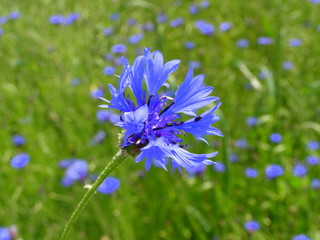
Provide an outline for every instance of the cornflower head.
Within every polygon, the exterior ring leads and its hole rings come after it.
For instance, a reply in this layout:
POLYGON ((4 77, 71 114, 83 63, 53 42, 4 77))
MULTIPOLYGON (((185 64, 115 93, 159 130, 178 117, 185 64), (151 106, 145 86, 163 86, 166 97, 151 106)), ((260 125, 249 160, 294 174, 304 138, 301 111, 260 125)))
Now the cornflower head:
POLYGON ((283 175, 284 171, 282 167, 281 166, 276 164, 271 164, 273 165, 269 165, 265 170, 265 173, 268 179, 274 179, 282 175, 283 175))
POLYGON ((118 89, 109 83, 109 89, 113 99, 109 100, 102 98, 107 104, 100 107, 117 109, 121 111, 120 121, 115 124, 125 129, 121 146, 123 150, 125 150, 133 155, 137 155, 136 163, 146 159, 145 164, 146 170, 149 170, 153 162, 157 165, 165 169, 167 160, 172 159, 172 171, 176 168, 181 170, 181 167, 188 169, 197 167, 202 164, 207 165, 215 163, 207 159, 215 156, 218 152, 214 152, 207 154, 197 154, 191 153, 184 149, 184 146, 179 144, 183 141, 178 137, 185 132, 192 134, 197 138, 206 142, 203 135, 215 135, 222 136, 222 132, 210 125, 220 119, 213 113, 220 105, 219 97, 209 96, 214 87, 203 86, 204 75, 200 75, 193 77, 193 69, 190 68, 184 81, 175 93, 175 98, 168 96, 165 92, 157 93, 162 86, 169 86, 166 82, 169 75, 177 70, 181 60, 175 60, 165 63, 161 52, 157 51, 151 53, 149 49, 145 49, 143 55, 137 57, 132 66, 128 63, 126 59, 122 58, 124 68, 119 78, 118 89), (216 105, 207 111, 201 114, 196 114, 196 110, 205 106, 217 100, 216 105), (126 89, 130 89, 135 97, 136 101, 131 100, 125 93, 126 89), (182 121, 182 114, 192 116, 190 120, 182 121), (147 91, 143 89, 144 81, 146 86, 147 91))
POLYGON ((306 166, 300 163, 298 163, 294 165, 293 169, 292 174, 297 177, 303 177, 307 174, 308 170, 306 166))
POLYGON ((300 234, 295 236, 291 239, 294 240, 309 240, 311 239, 306 236, 307 235, 302 234, 300 234))
POLYGON ((88 167, 86 161, 84 160, 71 159, 69 160, 63 160, 59 162, 59 166, 66 169, 65 174, 61 182, 64 187, 68 187, 72 185, 77 181, 84 181, 87 177, 88 173, 88 167))
POLYGON ((260 224, 256 221, 249 221, 245 223, 244 226, 244 227, 248 233, 252 233, 258 231, 260 228, 260 224))
POLYGON ((203 20, 199 20, 195 22, 195 25, 196 27, 202 34, 207 35, 209 36, 213 34, 215 29, 213 25, 203 20))

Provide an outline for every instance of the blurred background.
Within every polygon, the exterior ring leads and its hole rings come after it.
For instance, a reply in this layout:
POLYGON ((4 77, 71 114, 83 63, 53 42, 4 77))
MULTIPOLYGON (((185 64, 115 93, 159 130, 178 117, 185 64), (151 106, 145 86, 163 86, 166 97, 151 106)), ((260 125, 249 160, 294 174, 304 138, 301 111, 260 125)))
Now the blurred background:
POLYGON ((224 138, 209 136, 207 145, 187 135, 188 150, 195 153, 220 152, 214 159, 218 164, 192 173, 176 171, 172 174, 154 166, 146 174, 143 163, 135 163, 133 158, 127 159, 112 175, 115 179, 112 186, 97 193, 82 214, 71 231, 70 239, 126 240, 157 239, 215 239, 238 240, 242 239, 273 240, 291 239, 298 240, 320 240, 320 171, 319 167, 320 147, 320 67, 320 0, 222 1, 102 1, 5 0, 0 2, 0 190, 0 239, 57 239, 74 208, 85 192, 84 184, 90 184, 118 150, 116 137, 120 129, 112 124, 119 119, 118 113, 99 108, 101 95, 110 99, 107 83, 115 85, 122 70, 120 56, 125 56, 130 63, 147 47, 162 51, 166 61, 182 59, 179 69, 168 78, 173 91, 182 83, 189 66, 195 68, 196 74, 206 74, 205 84, 216 87, 212 95, 220 97, 222 105, 217 112, 221 120, 214 125, 224 133, 224 138))

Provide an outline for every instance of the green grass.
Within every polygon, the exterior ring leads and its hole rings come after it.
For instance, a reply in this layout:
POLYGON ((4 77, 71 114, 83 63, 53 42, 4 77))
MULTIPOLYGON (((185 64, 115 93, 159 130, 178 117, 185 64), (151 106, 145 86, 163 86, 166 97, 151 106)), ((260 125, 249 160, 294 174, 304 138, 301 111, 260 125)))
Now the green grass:
MULTIPOLYGON (((103 57, 115 43, 127 43, 127 37, 138 32, 143 22, 155 22, 156 15, 162 11, 171 19, 182 16, 185 21, 183 27, 169 28, 168 23, 156 25, 155 32, 146 32, 138 47, 151 47, 162 51, 166 60, 183 59, 179 69, 169 80, 174 90, 182 82, 187 71, 189 61, 196 60, 203 66, 195 72, 206 74, 205 84, 215 86, 214 95, 220 97, 223 104, 218 112, 221 119, 216 125, 224 134, 225 138, 209 137, 209 145, 189 139, 188 150, 198 153, 219 151, 216 161, 224 162, 227 166, 225 173, 217 173, 209 166, 202 177, 189 178, 185 172, 171 174, 155 167, 145 174, 143 163, 135 164, 133 158, 126 160, 112 175, 121 179, 121 187, 112 195, 96 194, 76 223, 71 232, 70 239, 123 239, 127 240, 156 239, 211 239, 215 236, 228 240, 248 239, 265 240, 291 239, 295 235, 304 233, 314 240, 320 239, 320 219, 319 192, 310 188, 312 178, 320 178, 319 166, 309 167, 308 175, 302 179, 291 175, 294 163, 303 161, 308 154, 320 156, 319 151, 310 153, 305 144, 311 140, 320 140, 320 67, 320 33, 316 28, 320 21, 320 5, 313 4, 306 0, 236 1, 212 1, 209 9, 201 9, 198 15, 190 15, 188 11, 190 1, 181 1, 180 7, 170 1, 148 3, 139 1, 127 5, 114 1, 86 1, 14 0, 0 2, 1 16, 18 9, 22 15, 19 19, 0 25, 4 32, 0 37, 0 155, 0 226, 16 225, 19 231, 19 239, 27 240, 44 239, 58 239, 67 220, 85 191, 82 184, 78 183, 67 189, 59 184, 64 172, 58 168, 58 161, 72 157, 88 160, 90 173, 99 173, 117 150, 115 136, 121 130, 110 123, 99 124, 95 116, 100 101, 95 101, 90 96, 90 91, 98 86, 107 89, 107 83, 117 84, 117 78, 104 76, 102 72, 104 67, 110 65, 103 57), (54 14, 66 14, 79 11, 81 18, 70 26, 54 26, 49 23, 49 17, 54 14), (13 169, 9 163, 11 158, 20 151, 31 155, 31 163, 23 170, 13 169), (267 164, 281 164, 285 170, 285 175, 274 181, 265 180, 264 170, 267 164), (216 28, 214 35, 209 37, 201 35, 194 26, 194 20, 203 19, 214 24, 216 28), (260 221, 261 229, 251 237, 247 234, 242 225, 249 220, 260 221), (100 145, 90 146, 89 141, 98 130, 106 130, 107 139, 100 145), (15 133, 23 134, 28 142, 19 149, 11 144, 11 136, 15 133), (258 46, 255 41, 258 36, 269 36, 275 40, 271 46, 258 46), (260 172, 257 179, 245 178, 244 169, 249 166, 257 168, 260 172), (277 131, 283 135, 283 143, 276 145, 269 142, 269 134, 277 131), (252 129, 245 124, 247 116, 259 117, 260 124, 252 129), (245 138, 250 146, 243 150, 235 148, 235 139, 245 138), (235 42, 240 38, 248 38, 250 45, 244 49, 238 49, 235 42), (231 31, 222 33, 218 26, 224 20, 232 23, 231 31), (289 47, 288 42, 290 38, 301 38, 302 46, 295 48, 289 47), (109 37, 103 36, 103 28, 114 25, 115 33, 109 37), (287 71, 282 68, 283 61, 291 61, 295 64, 293 70, 287 71), (260 87, 246 90, 245 85, 251 82, 256 77, 260 87), (265 81, 257 77, 261 70, 273 72, 265 81), (185 50, 184 41, 195 41, 196 49, 185 50), (110 22, 109 15, 119 10, 121 17, 116 21, 110 22), (137 26, 127 26, 127 18, 136 18, 137 26), (236 164, 228 160, 233 152, 240 158, 236 164), (70 84, 72 78, 79 78, 81 83, 75 87, 70 84), (252 77, 248 77, 243 71, 251 72, 252 77)), ((136 57, 135 46, 129 46, 126 55, 130 62, 136 57)), ((121 73, 121 67, 117 67, 117 74, 121 73)))

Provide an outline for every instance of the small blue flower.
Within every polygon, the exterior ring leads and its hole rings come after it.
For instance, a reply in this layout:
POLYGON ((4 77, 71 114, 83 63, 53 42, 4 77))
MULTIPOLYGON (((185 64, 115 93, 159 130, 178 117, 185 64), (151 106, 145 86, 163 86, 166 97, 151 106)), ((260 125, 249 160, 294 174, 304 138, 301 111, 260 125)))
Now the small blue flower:
POLYGON ((309 2, 316 4, 320 4, 320 0, 309 0, 309 2))
POLYGON ((100 143, 104 141, 106 137, 106 132, 102 130, 98 131, 90 141, 90 145, 95 145, 100 143))
POLYGON ((195 47, 195 43, 191 41, 187 41, 186 43, 185 41, 185 48, 188 49, 193 49, 195 47))
POLYGON ((260 228, 260 224, 256 221, 249 221, 244 224, 244 228, 250 233, 252 233, 258 231, 260 228))
POLYGON ((113 60, 113 55, 109 53, 110 54, 105 54, 104 57, 105 60, 109 61, 113 60))
POLYGON ((7 17, 3 16, 0 16, 0 24, 3 24, 7 22, 8 21, 7 17))
POLYGON ((310 150, 314 150, 312 151, 318 150, 320 145, 319 146, 319 142, 314 140, 315 141, 309 141, 307 144, 307 148, 310 150))
POLYGON ((136 44, 140 42, 143 38, 143 34, 139 33, 134 35, 133 35, 129 37, 128 42, 131 44, 136 44))
POLYGON ((242 149, 247 148, 248 145, 246 139, 241 138, 241 139, 236 140, 235 145, 236 147, 242 149))
POLYGON ((111 36, 114 30, 112 27, 108 27, 103 29, 103 34, 106 36, 111 36))
POLYGON ((147 22, 141 25, 141 30, 146 32, 150 32, 154 31, 154 24, 151 22, 147 22))
POLYGON ((245 48, 249 45, 249 41, 248 40, 243 38, 244 39, 241 39, 237 40, 236 44, 238 48, 245 48))
MULTIPOLYGON (((63 178, 61 182, 64 187, 68 187, 72 185, 77 181, 84 181, 87 177, 88 168, 87 164, 85 160, 76 160, 72 159, 69 163, 69 165, 67 161, 69 160, 64 160, 63 164, 66 166, 67 166, 64 177, 63 178)), ((60 165, 61 167, 61 163, 60 161, 60 165)))
POLYGON ((122 127, 125 131, 122 143, 122 148, 138 155, 135 162, 139 162, 145 159, 146 170, 149 170, 154 161, 165 170, 168 159, 172 160, 172 171, 176 168, 195 168, 202 164, 208 165, 214 163, 207 159, 215 156, 217 152, 206 154, 193 154, 184 149, 181 144, 182 140, 178 136, 186 132, 192 134, 198 139, 206 141, 203 137, 205 135, 215 135, 222 136, 222 133, 211 125, 220 119, 213 113, 220 105, 220 101, 212 108, 201 114, 195 114, 196 110, 220 99, 216 97, 209 96, 213 89, 212 87, 207 87, 203 85, 204 75, 193 76, 193 69, 189 70, 185 79, 176 92, 174 98, 164 92, 157 94, 162 86, 167 86, 166 81, 170 73, 175 72, 181 60, 175 60, 165 63, 161 52, 157 51, 151 53, 149 49, 145 49, 144 55, 138 56, 131 67, 125 58, 123 58, 124 69, 119 78, 118 90, 109 83, 109 89, 113 98, 110 101, 102 98, 107 104, 100 107, 117 109, 122 112, 120 120, 116 125, 122 127), (127 88, 131 90, 135 100, 131 100, 124 95, 127 88), (194 116, 191 119, 183 121, 181 120, 182 114, 194 116), (147 90, 142 89, 145 84, 147 90))
POLYGON ((10 232, 10 229, 8 228, 4 228, 0 227, 0 240, 12 240, 13 238, 10 232))
POLYGON ((14 20, 20 18, 20 12, 16 11, 14 11, 9 14, 9 19, 14 20))
POLYGON ((195 25, 196 27, 202 34, 207 35, 209 36, 213 34, 215 29, 213 25, 206 22, 207 21, 201 20, 199 20, 195 22, 195 25))
POLYGON ((80 18, 80 14, 78 13, 70 13, 70 14, 65 17, 64 16, 63 24, 65 25, 69 25, 73 23, 78 19, 80 18))
POLYGON ((257 39, 257 43, 260 45, 271 45, 273 43, 273 39, 269 37, 258 37, 257 39))
POLYGON ((319 159, 318 157, 313 155, 310 155, 306 157, 306 160, 308 164, 312 166, 320 164, 319 163, 319 159))
POLYGON ((252 117, 248 117, 246 120, 247 125, 250 126, 254 126, 258 125, 258 119, 256 117, 250 116, 252 117))
POLYGON ((115 68, 112 66, 107 66, 109 67, 105 67, 103 70, 103 73, 108 76, 114 75, 115 71, 115 68))
POLYGON ((10 162, 11 166, 17 169, 21 169, 28 165, 28 164, 30 160, 30 159, 29 155, 25 153, 20 153, 22 154, 19 154, 12 158, 10 162))
POLYGON ((210 2, 206 0, 203 0, 200 4, 201 8, 203 8, 204 9, 209 7, 210 6, 210 2))
POLYGON ((304 177, 307 173, 308 169, 307 171, 307 167, 299 163, 299 164, 294 165, 293 171, 293 175, 299 177, 304 177))
POLYGON ((269 138, 271 142, 275 143, 277 144, 282 142, 282 138, 281 134, 277 133, 274 133, 270 134, 269 138))
POLYGON ((127 51, 127 47, 123 44, 115 44, 117 45, 113 45, 111 49, 112 52, 116 54, 122 54, 126 52, 127 51))
POLYGON ((184 19, 181 17, 179 17, 170 21, 170 26, 173 28, 181 26, 184 22, 184 19))
POLYGON ((320 190, 320 179, 313 179, 311 182, 311 188, 316 190, 320 190))
POLYGON ((167 21, 167 15, 163 13, 162 13, 158 15, 157 20, 158 23, 163 23, 167 21))
POLYGON ((301 45, 302 43, 301 39, 295 38, 294 39, 290 39, 289 41, 289 45, 292 47, 297 47, 301 45))
POLYGON ((294 240, 309 240, 311 239, 306 236, 307 235, 302 234, 300 234, 295 236, 291 239, 294 240))
POLYGON ((217 163, 213 165, 214 170, 217 172, 224 172, 225 170, 225 165, 224 164, 220 162, 215 162, 217 163))
POLYGON ((198 13, 199 11, 198 7, 196 5, 192 4, 189 6, 189 10, 190 14, 194 15, 198 13))
POLYGON ((52 15, 51 17, 50 15, 49 21, 50 23, 56 25, 60 25, 64 23, 64 16, 62 15, 52 15))
POLYGON ((120 13, 116 12, 115 12, 111 14, 109 18, 111 21, 115 21, 115 20, 119 19, 120 15, 120 13))
POLYGON ((95 99, 97 99, 101 97, 103 97, 104 93, 104 90, 100 88, 97 88, 91 91, 91 97, 95 99))
POLYGON ((282 167, 279 165, 274 164, 269 166, 265 169, 265 173, 267 177, 267 178, 272 179, 274 179, 282 175, 283 175, 284 171, 282 167))
POLYGON ((12 136, 12 140, 13 144, 17 146, 21 146, 25 144, 25 138, 23 136, 16 134, 12 136))
POLYGON ((256 178, 258 175, 258 171, 256 169, 252 168, 246 168, 245 171, 245 175, 249 178, 256 178))
POLYGON ((197 61, 189 61, 188 66, 191 68, 195 69, 199 69, 201 67, 201 63, 197 61))
POLYGON ((104 194, 110 194, 117 190, 120 186, 120 180, 116 178, 112 177, 107 177, 101 184, 98 188, 97 191, 104 194))
POLYGON ((226 31, 230 30, 232 26, 231 23, 227 22, 224 22, 219 25, 221 26, 219 26, 221 31, 226 31))
POLYGON ((234 163, 238 161, 238 156, 235 154, 231 154, 230 159, 230 161, 234 163))
POLYGON ((133 18, 130 18, 127 20, 127 24, 130 26, 134 26, 137 22, 137 20, 133 18))
POLYGON ((293 67, 293 63, 289 61, 285 61, 283 64, 283 69, 287 70, 291 70, 293 67))
POLYGON ((97 118, 99 122, 103 123, 108 121, 112 123, 117 123, 119 121, 120 117, 119 115, 111 112, 112 111, 103 110, 99 110, 96 115, 97 118))

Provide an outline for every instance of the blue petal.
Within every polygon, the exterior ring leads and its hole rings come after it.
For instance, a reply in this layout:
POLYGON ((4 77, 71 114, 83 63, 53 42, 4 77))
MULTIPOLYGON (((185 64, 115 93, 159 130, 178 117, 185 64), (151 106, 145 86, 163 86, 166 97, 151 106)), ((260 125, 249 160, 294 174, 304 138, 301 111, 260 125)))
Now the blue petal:
POLYGON ((170 115, 174 113, 184 113, 190 115, 195 115, 194 111, 199 108, 203 107, 219 99, 219 98, 211 96, 207 97, 212 91, 214 87, 209 87, 203 86, 204 75, 199 75, 193 78, 193 70, 194 69, 190 68, 184 81, 181 85, 176 92, 174 102, 172 106, 165 112, 164 111, 163 117, 170 115))
POLYGON ((146 70, 146 84, 148 89, 149 95, 155 95, 161 86, 164 85, 170 73, 172 73, 176 71, 181 61, 179 60, 173 60, 169 62, 167 62, 164 66, 164 62, 162 53, 158 51, 154 51, 154 58, 149 58, 148 62, 148 66, 146 70))
POLYGON ((117 190, 119 188, 120 184, 120 180, 116 178, 112 177, 107 177, 101 184, 98 188, 97 191, 105 194, 110 194, 117 190))

